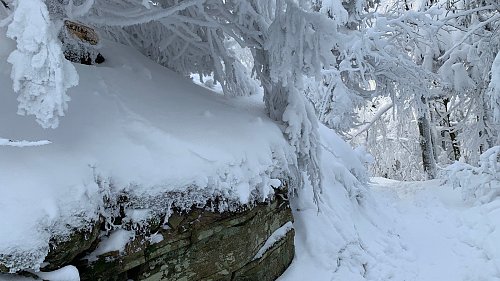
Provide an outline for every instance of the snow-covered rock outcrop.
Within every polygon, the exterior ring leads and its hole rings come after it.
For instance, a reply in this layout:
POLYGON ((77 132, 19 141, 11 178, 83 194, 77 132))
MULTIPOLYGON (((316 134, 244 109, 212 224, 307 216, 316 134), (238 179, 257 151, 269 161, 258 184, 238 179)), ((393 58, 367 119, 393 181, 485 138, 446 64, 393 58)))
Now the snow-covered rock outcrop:
MULTIPOLYGON (((273 196, 277 178, 288 178, 292 152, 279 127, 266 116, 261 97, 229 99, 194 84, 190 81, 154 63, 135 51, 118 44, 107 42, 101 51, 108 60, 100 66, 75 65, 80 77, 79 85, 69 90, 69 109, 56 130, 41 128, 32 117, 16 115, 17 102, 10 77, 11 66, 6 59, 16 44, 5 36, 5 29, 0 29, 0 145, 0 265, 4 271, 39 270, 52 247, 71 240, 75 233, 92 233, 93 227, 103 221, 105 230, 113 230, 120 212, 129 211, 112 208, 120 205, 126 195, 130 209, 146 210, 140 216, 143 222, 169 214, 172 202, 183 211, 194 206, 204 206, 208 200, 221 197, 217 211, 234 211, 240 206, 266 201, 273 196), (43 140, 43 145, 18 146, 19 140, 26 140, 29 145, 43 140), (175 194, 174 200, 164 194, 175 194)), ((133 221, 138 215, 130 213, 122 217, 133 221)))

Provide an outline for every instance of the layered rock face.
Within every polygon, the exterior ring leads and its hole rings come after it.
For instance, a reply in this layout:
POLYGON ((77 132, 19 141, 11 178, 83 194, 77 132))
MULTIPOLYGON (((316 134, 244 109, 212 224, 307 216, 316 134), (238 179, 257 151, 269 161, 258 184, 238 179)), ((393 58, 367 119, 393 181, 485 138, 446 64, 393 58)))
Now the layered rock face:
MULTIPOLYGON (((110 218, 103 217, 87 230, 74 232, 72 236, 62 241, 54 240, 42 270, 47 271, 55 270, 69 264, 77 266, 82 281, 141 280, 155 281, 160 280, 274 280, 282 274, 292 261, 294 254, 294 231, 292 227, 293 219, 288 199, 288 192, 286 186, 276 189, 274 197, 264 202, 255 202, 251 205, 235 207, 235 203, 219 198, 206 199, 203 207, 196 205, 190 208, 175 207, 175 198, 166 213, 160 213, 149 218, 148 222, 140 226, 131 224, 126 214, 133 205, 134 200, 126 196, 119 196, 119 200, 108 206, 110 213, 116 214, 110 226, 110 218), (116 250, 115 246, 105 245, 116 231, 132 235, 124 241, 124 248, 116 250), (233 206, 222 211, 217 206, 228 204, 233 206), (103 248, 109 250, 98 251, 103 248)), ((179 194, 165 195, 169 198, 187 195, 179 194)), ((2 266, 0 272, 8 272, 9 268, 2 266)), ((26 271, 19 274, 35 277, 26 271)))
POLYGON ((163 240, 156 243, 144 237, 138 237, 132 242, 127 245, 124 253, 112 252, 100 255, 98 260, 94 262, 89 262, 83 258, 78 265, 82 280, 146 280, 150 281, 167 280, 274 280, 283 273, 293 259, 294 251, 294 233, 293 228, 275 242, 260 258, 255 258, 257 253, 276 230, 292 220, 292 215, 288 202, 280 196, 271 202, 234 212, 217 213, 200 209, 194 209, 187 213, 174 213, 169 217, 168 222, 169 229, 160 228, 155 235, 161 235, 163 240))

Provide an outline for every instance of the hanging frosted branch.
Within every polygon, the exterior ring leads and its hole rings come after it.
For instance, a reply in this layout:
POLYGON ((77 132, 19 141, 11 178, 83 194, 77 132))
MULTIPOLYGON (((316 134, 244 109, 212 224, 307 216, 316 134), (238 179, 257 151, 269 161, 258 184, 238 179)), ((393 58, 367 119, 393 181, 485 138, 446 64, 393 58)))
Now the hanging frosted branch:
POLYGON ((179 3, 166 8, 158 7, 154 6, 149 9, 136 1, 123 0, 118 3, 114 2, 110 3, 100 3, 105 1, 100 1, 98 8, 100 12, 98 15, 91 15, 87 17, 88 21, 95 24, 109 26, 128 26, 147 23, 153 21, 162 19, 168 17, 188 8, 202 3, 206 0, 192 0, 182 1, 179 3))
POLYGON ((70 99, 66 92, 70 88, 78 84, 78 75, 73 65, 65 59, 55 28, 50 19, 46 5, 40 0, 24 0, 16 2, 12 21, 8 27, 7 36, 17 41, 17 49, 12 52, 8 58, 8 62, 12 64, 11 77, 13 81, 13 90, 18 93, 18 113, 22 115, 34 115, 38 123, 45 128, 56 128, 59 123, 59 117, 63 116, 67 107, 67 103, 70 99))

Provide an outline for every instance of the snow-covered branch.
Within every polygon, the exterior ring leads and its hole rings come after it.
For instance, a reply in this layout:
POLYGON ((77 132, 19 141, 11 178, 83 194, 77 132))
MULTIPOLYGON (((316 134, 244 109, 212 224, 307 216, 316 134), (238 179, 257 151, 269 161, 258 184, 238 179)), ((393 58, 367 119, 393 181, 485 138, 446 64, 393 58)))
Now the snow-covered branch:
POLYGON ((365 124, 357 131, 353 134, 351 138, 354 138, 361 134, 365 132, 378 120, 382 117, 382 115, 386 113, 387 111, 393 107, 393 105, 392 101, 381 106, 369 122, 365 124))
POLYGON ((119 26, 121 27, 147 23, 153 21, 162 19, 173 15, 190 7, 202 4, 206 0, 186 0, 167 8, 155 7, 149 9, 141 5, 140 6, 136 4, 137 1, 129 2, 131 1, 122 1, 131 6, 127 9, 121 7, 117 9, 116 3, 100 3, 99 8, 100 14, 88 16, 87 20, 91 23, 98 25, 104 25, 109 27, 114 26, 119 26))
POLYGON ((456 48, 460 46, 473 34, 487 25, 492 23, 498 20, 500 20, 500 13, 497 13, 488 19, 472 27, 467 33, 463 35, 461 40, 456 43, 441 56, 437 59, 441 60, 448 57, 456 48))
POLYGON ((0 138, 0 146, 22 147, 26 147, 41 146, 46 145, 51 143, 51 142, 47 140, 35 141, 17 140, 13 140, 2 138, 0 138))

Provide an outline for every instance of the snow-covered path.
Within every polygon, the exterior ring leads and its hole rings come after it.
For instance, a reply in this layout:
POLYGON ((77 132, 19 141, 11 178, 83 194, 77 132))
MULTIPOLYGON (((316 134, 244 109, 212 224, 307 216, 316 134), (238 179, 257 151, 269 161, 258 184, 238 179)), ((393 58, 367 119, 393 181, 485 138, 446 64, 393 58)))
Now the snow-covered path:
POLYGON ((416 277, 409 276, 408 280, 431 281, 439 280, 460 281, 486 281, 500 280, 500 270, 499 233, 496 228, 500 225, 500 201, 495 201, 489 204, 475 207, 466 205, 462 200, 458 191, 446 186, 440 186, 439 181, 417 182, 404 182, 392 181, 376 178, 371 186, 378 203, 389 209, 395 227, 405 248, 411 253, 416 277))
POLYGON ((296 257, 290 267, 278 281, 312 280, 345 281, 492 281, 500 281, 500 198, 489 203, 475 206, 466 204, 461 197, 461 191, 446 185, 441 185, 439 180, 419 182, 402 182, 378 178, 372 178, 368 188, 362 192, 362 199, 354 199, 344 187, 333 183, 335 179, 327 176, 330 184, 324 191, 320 213, 312 207, 308 210, 295 212, 296 248, 296 257))

